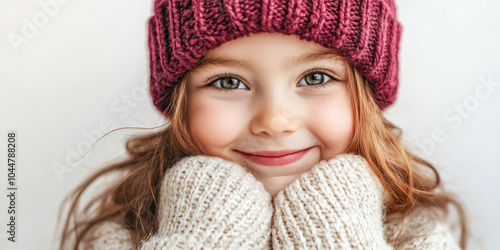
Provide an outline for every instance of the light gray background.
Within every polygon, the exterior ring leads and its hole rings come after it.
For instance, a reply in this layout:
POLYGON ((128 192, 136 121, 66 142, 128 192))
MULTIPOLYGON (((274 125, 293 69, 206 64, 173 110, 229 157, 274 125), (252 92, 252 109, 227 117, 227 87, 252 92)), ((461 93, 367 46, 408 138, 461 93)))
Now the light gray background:
MULTIPOLYGON (((124 152, 124 139, 136 130, 114 132, 100 141, 92 151, 78 160, 96 139, 113 128, 133 126, 150 127, 164 123, 162 117, 155 111, 147 94, 149 56, 147 46, 147 21, 152 12, 153 1, 110 0, 106 1, 48 0, 37 1, 19 0, 0 0, 0 139, 0 187, 5 195, 0 196, 0 249, 54 249, 56 219, 62 198, 93 171, 111 162, 124 152), (6 156, 7 132, 13 130, 18 132, 17 199, 17 243, 7 242, 7 185, 6 156), (23 37, 23 43, 15 45, 9 40, 14 36, 23 37), (47 2, 57 3, 48 10, 41 5, 47 2), (28 30, 28 23, 35 25, 35 29, 28 30), (54 171, 65 166, 67 172, 54 171)), ((493 0, 474 1, 456 0, 397 0, 399 18, 404 28, 400 48, 400 87, 397 101, 386 113, 387 117, 403 128, 405 140, 420 147, 419 154, 432 162, 439 169, 446 187, 458 194, 466 204, 471 216, 472 234, 470 249, 499 249, 498 231, 500 224, 500 185, 498 181, 500 174, 500 45, 500 2, 493 0)))

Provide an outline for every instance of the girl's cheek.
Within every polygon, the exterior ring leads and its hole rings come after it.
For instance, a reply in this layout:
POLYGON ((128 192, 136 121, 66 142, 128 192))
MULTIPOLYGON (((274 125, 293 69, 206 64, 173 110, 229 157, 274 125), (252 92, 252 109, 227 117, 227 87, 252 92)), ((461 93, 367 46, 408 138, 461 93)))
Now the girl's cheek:
POLYGON ((353 126, 353 120, 350 100, 346 100, 343 98, 329 98, 331 99, 326 99, 321 102, 316 103, 315 108, 311 107, 308 118, 308 123, 312 133, 316 135, 318 140, 324 144, 322 155, 322 159, 327 160, 338 154, 343 153, 350 143, 352 138, 353 126))
POLYGON ((242 116, 243 112, 241 111, 242 107, 226 100, 216 100, 209 98, 203 98, 199 97, 190 103, 189 112, 189 127, 191 135, 195 141, 203 148, 210 151, 223 148, 231 144, 232 141, 237 137, 241 130, 243 125, 241 123, 245 120, 242 116))

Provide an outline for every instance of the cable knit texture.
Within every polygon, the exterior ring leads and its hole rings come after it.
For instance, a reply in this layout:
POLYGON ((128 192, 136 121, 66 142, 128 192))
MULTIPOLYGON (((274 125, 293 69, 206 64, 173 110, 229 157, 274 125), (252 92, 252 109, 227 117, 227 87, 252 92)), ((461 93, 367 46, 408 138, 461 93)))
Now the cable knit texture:
POLYGON ((155 0, 154 14, 149 20, 150 82, 150 92, 155 105, 162 113, 170 101, 172 88, 187 70, 191 70, 197 61, 209 51, 228 41, 254 33, 267 32, 276 32, 288 35, 295 35, 304 40, 318 43, 324 47, 333 49, 342 55, 364 75, 371 84, 381 108, 385 109, 395 101, 398 88, 398 59, 399 45, 402 28, 397 19, 396 7, 393 0, 286 0, 188 0, 184 1, 172 0, 155 0))
MULTIPOLYGON (((400 218, 391 216, 391 219, 384 220, 384 194, 383 189, 363 157, 351 154, 341 154, 327 161, 321 161, 280 192, 272 201, 261 182, 256 181, 251 174, 237 164, 225 161, 217 157, 195 156, 183 159, 166 173, 161 191, 161 201, 159 209, 159 231, 146 242, 142 249, 348 249, 434 249, 455 250, 460 249, 452 234, 448 223, 440 210, 420 207, 411 212, 405 219, 402 237, 392 246, 386 243, 396 237, 403 223, 400 218)), ((92 242, 84 242, 88 249, 133 249, 130 234, 115 221, 109 221, 93 232, 97 235, 90 238, 92 242)))
POLYGON ((217 157, 197 156, 182 159, 166 172, 161 188, 161 195, 159 209, 159 231, 144 243, 141 250, 187 248, 196 249, 267 249, 271 238, 270 229, 273 210, 271 202, 271 196, 264 187, 248 170, 237 164, 217 157))

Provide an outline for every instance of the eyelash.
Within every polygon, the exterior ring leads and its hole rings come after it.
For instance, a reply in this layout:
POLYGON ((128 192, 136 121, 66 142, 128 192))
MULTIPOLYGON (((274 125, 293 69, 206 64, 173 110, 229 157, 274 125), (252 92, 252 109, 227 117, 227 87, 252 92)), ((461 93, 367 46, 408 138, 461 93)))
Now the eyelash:
MULTIPOLYGON (((226 92, 236 90, 240 88, 233 89, 229 89, 221 88, 213 86, 215 82, 224 78, 236 78, 240 83, 245 84, 238 79, 239 77, 234 74, 230 72, 226 72, 224 73, 215 75, 206 81, 210 82, 205 86, 211 90, 219 92, 226 92)), ((313 85, 307 85, 307 87, 313 88, 315 89, 324 88, 337 83, 341 81, 336 77, 331 76, 330 74, 325 72, 325 71, 329 69, 320 67, 312 70, 307 71, 302 75, 301 80, 306 76, 313 73, 320 73, 326 75, 330 78, 330 81, 325 82, 325 83, 313 85)))

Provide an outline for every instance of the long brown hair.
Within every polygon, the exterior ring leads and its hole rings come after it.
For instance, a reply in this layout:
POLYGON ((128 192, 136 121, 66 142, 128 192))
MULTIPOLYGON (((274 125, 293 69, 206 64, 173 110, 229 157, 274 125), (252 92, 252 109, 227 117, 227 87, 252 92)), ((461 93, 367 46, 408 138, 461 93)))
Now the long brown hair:
MULTIPOLYGON (((445 191, 441 183, 441 179, 437 170, 431 163, 412 153, 403 146, 402 139, 402 130, 397 126, 384 117, 377 101, 374 97, 373 88, 357 69, 346 62, 347 87, 351 93, 355 124, 354 138, 346 151, 363 156, 367 161, 377 176, 382 185, 389 195, 387 203, 387 218, 398 213, 403 219, 418 206, 437 208, 443 212, 443 216, 448 216, 450 204, 455 206, 459 216, 461 232, 460 237, 460 248, 466 249, 468 239, 469 222, 465 211, 465 207, 453 193, 445 191), (432 171, 433 177, 426 175, 426 169, 432 171)), ((397 241, 400 235, 392 241, 397 241)))
MULTIPOLYGON (((61 205, 60 211, 66 202, 70 205, 61 235, 60 250, 64 247, 68 238, 75 238, 72 246, 75 250, 90 230, 96 224, 117 216, 132 233, 136 247, 157 231, 157 210, 161 179, 167 169, 183 156, 202 154, 192 141, 187 130, 187 77, 183 77, 179 84, 174 87, 171 100, 164 100, 165 113, 170 119, 161 131, 133 137, 126 142, 127 159, 103 168, 92 175, 67 196, 61 205), (89 186, 100 177, 117 172, 124 175, 89 201, 82 211, 77 211, 82 195, 89 186)), ((344 60, 347 76, 347 87, 352 97, 353 115, 355 122, 354 137, 347 151, 361 155, 365 158, 390 196, 387 205, 387 216, 394 214, 401 214, 403 218, 417 206, 436 207, 448 214, 448 203, 456 206, 459 215, 461 228, 460 247, 466 249, 468 234, 468 224, 463 205, 451 194, 443 191, 438 192, 441 187, 440 175, 433 165, 404 148, 401 141, 401 129, 385 118, 374 97, 371 86, 355 67, 344 60), (434 177, 427 176, 420 167, 428 168, 434 172, 434 177)))
MULTIPOLYGON (((165 110, 163 114, 171 118, 160 127, 165 127, 164 129, 144 135, 135 136, 127 140, 126 145, 127 159, 105 167, 90 176, 64 199, 59 209, 63 212, 65 204, 70 204, 62 229, 59 249, 71 248, 77 250, 79 245, 91 228, 101 222, 118 217, 132 233, 137 248, 141 240, 149 237, 153 232, 157 231, 156 221, 157 217, 156 209, 158 204, 160 181, 166 170, 182 157, 190 155, 197 155, 201 152, 193 145, 186 127, 187 115, 184 111, 187 107, 186 78, 173 88, 171 103, 164 102, 165 110), (116 173, 124 175, 92 198, 81 211, 77 211, 84 192, 99 178, 116 173)), ((61 212, 57 221, 61 220, 61 212)))

